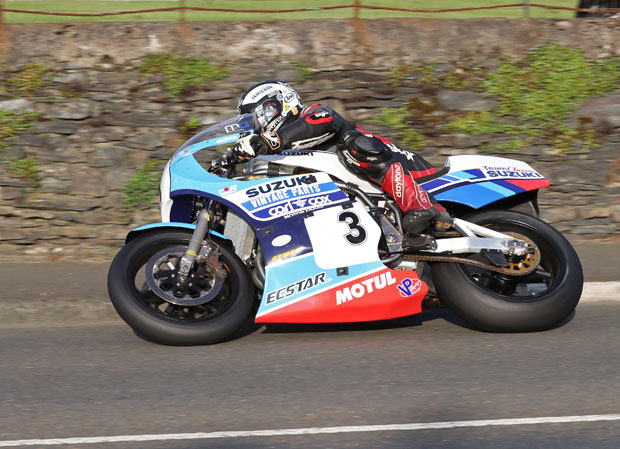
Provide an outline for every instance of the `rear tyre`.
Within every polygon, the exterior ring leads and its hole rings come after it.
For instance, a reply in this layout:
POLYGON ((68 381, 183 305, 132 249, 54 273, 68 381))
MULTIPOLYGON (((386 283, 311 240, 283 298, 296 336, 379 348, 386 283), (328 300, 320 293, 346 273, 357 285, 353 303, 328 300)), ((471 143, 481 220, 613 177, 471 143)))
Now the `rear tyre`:
MULTIPOLYGON (((146 269, 154 255, 161 254, 169 248, 172 261, 181 247, 187 247, 192 232, 179 230, 155 230, 139 236, 122 248, 111 264, 108 276, 108 290, 112 303, 122 319, 139 334, 154 342, 167 345, 199 345, 217 343, 227 338, 239 328, 248 317, 254 301, 254 289, 245 266, 228 246, 222 242, 218 241, 221 254, 219 261, 228 274, 223 282, 214 279, 210 280, 203 267, 195 266, 191 273, 202 280, 200 293, 186 292, 180 302, 186 301, 192 305, 180 305, 167 301, 153 292, 148 286, 146 269), (197 304, 193 304, 191 295, 195 295, 197 304), (208 291, 210 284, 214 290, 211 295, 208 291)), ((161 275, 170 277, 170 272, 163 271, 161 275)))
MULTIPOLYGON (((440 299, 456 313, 479 329, 492 332, 521 332, 540 331, 552 328, 568 317, 575 308, 580 298, 583 286, 583 272, 578 256, 568 241, 555 229, 536 217, 516 212, 499 210, 477 213, 465 218, 469 221, 526 240, 536 245, 537 253, 531 256, 540 260, 537 270, 525 276, 507 276, 465 264, 451 263, 437 263, 432 265, 432 275, 440 299)), ((480 260, 478 254, 470 257, 480 260)))

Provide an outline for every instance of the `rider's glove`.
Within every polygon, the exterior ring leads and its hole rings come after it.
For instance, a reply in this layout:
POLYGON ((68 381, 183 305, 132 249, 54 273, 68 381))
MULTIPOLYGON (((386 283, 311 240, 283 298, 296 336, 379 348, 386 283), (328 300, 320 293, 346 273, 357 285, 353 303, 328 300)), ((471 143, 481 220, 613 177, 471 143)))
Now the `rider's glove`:
POLYGON ((249 160, 259 154, 264 154, 268 153, 268 147, 266 142, 261 136, 254 134, 242 137, 237 142, 233 148, 233 152, 238 160, 249 160))

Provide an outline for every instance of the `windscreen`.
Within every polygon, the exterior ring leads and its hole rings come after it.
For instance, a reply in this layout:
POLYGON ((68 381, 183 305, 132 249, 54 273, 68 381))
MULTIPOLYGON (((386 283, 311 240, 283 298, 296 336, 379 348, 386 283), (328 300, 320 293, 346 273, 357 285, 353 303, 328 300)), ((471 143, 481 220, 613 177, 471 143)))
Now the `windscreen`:
POLYGON ((252 133, 257 129, 257 120, 253 113, 239 115, 216 124, 200 132, 188 140, 177 150, 172 158, 174 160, 187 155, 192 154, 207 148, 212 148, 222 146, 229 146, 237 141, 242 135, 252 133))

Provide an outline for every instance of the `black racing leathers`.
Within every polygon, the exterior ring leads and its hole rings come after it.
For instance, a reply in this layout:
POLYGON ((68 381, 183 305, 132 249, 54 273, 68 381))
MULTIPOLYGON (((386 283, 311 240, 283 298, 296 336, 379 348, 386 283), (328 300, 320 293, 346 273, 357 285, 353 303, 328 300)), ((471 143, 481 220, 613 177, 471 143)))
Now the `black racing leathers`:
POLYGON ((366 131, 352 122, 345 119, 328 105, 315 104, 304 109, 297 120, 284 126, 278 132, 267 132, 260 134, 272 153, 284 150, 298 150, 312 148, 327 142, 338 143, 339 156, 351 170, 364 176, 380 186, 384 191, 392 196, 403 211, 426 209, 434 207, 442 212, 446 210, 438 204, 415 182, 414 178, 432 174, 435 170, 426 161, 416 154, 400 148, 388 140, 366 131), (343 135, 347 143, 343 145, 343 135))

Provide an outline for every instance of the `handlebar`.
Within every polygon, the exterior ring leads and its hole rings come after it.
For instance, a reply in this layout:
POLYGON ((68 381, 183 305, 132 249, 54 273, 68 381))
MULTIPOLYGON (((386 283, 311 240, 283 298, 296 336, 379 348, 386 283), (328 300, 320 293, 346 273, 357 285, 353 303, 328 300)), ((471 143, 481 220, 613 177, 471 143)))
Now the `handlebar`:
POLYGON ((219 176, 226 177, 231 169, 232 169, 237 162, 237 158, 233 154, 232 150, 228 150, 228 152, 218 158, 211 161, 211 166, 209 172, 213 173, 219 176))

